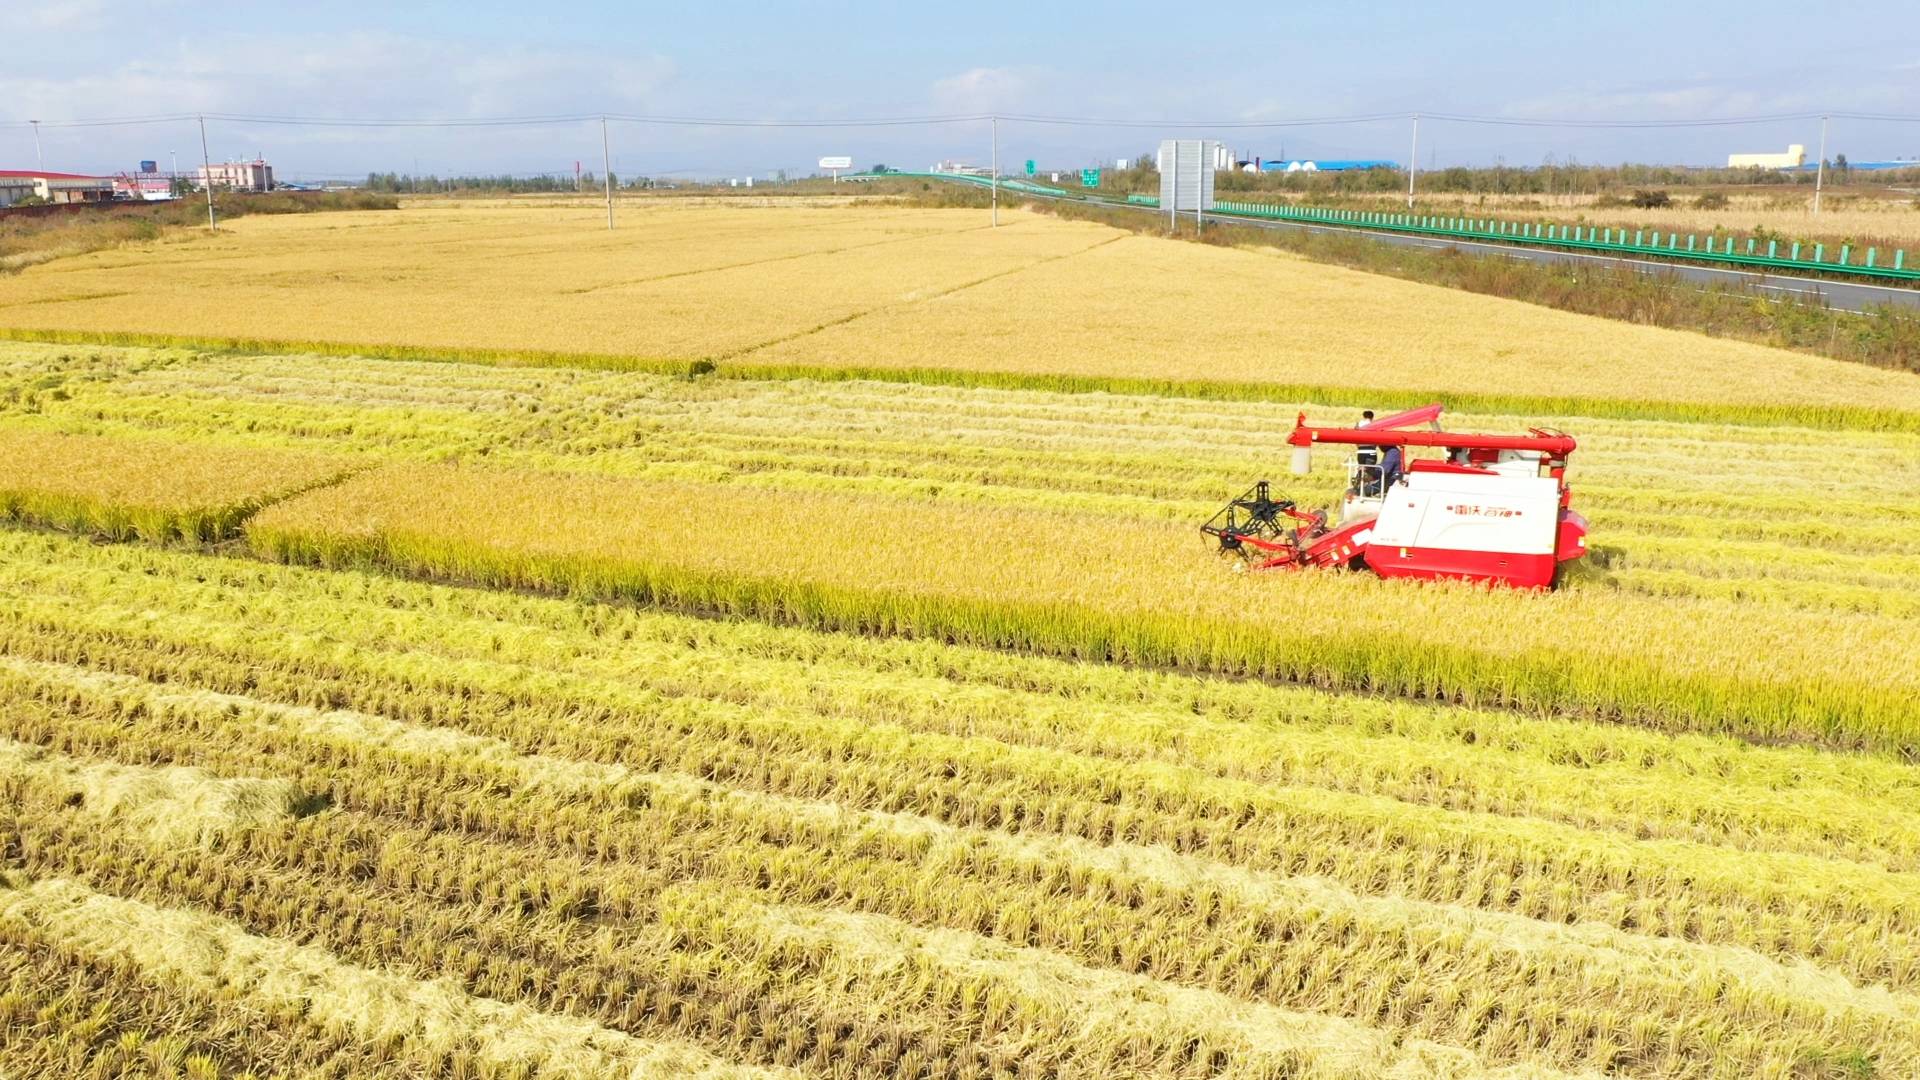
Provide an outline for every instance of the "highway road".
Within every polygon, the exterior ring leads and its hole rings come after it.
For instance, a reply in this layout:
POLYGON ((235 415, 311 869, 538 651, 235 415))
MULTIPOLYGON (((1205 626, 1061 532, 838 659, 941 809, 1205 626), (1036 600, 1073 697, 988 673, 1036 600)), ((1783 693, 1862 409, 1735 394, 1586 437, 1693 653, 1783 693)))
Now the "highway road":
MULTIPOLYGON (((1659 260, 1439 238, 1349 226, 1333 226, 1222 215, 1211 219, 1245 227, 1364 235, 1382 243, 1432 249, 1451 249, 1481 255, 1492 255, 1529 262, 1630 270, 1651 275, 1662 275, 1703 285, 1730 285, 1762 294, 1823 298, 1833 309, 1864 315, 1880 304, 1920 308, 1920 289, 1746 271, 1659 260)), ((1017 196, 1094 205, 1090 200, 1009 192, 1017 196)), ((1159 208, 1113 203, 1102 203, 1113 208, 1163 214, 1159 208)))

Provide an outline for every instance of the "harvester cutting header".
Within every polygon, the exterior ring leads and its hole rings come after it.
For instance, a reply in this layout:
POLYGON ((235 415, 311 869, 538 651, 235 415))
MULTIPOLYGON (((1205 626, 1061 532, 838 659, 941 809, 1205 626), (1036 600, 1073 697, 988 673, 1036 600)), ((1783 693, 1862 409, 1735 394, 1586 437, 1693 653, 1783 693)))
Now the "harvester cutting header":
POLYGON ((1560 431, 1532 427, 1526 435, 1465 434, 1439 430, 1440 404, 1433 404, 1352 427, 1310 427, 1303 412, 1287 440, 1293 448, 1292 472, 1306 476, 1315 444, 1350 445, 1349 486, 1335 525, 1326 510, 1300 510, 1292 500, 1272 498, 1265 479, 1202 525, 1203 532, 1218 539, 1222 551, 1241 555, 1252 569, 1324 567, 1367 568, 1383 577, 1441 578, 1505 583, 1520 588, 1551 588, 1561 564, 1586 554, 1586 521, 1572 509, 1565 473, 1576 440, 1560 431), (1444 458, 1409 458, 1409 448, 1444 449, 1444 458))

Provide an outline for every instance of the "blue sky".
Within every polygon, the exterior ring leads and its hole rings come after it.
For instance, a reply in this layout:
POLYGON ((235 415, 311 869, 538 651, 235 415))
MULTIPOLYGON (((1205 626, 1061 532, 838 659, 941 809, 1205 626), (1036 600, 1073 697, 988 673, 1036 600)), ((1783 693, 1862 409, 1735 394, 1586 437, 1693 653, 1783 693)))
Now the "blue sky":
MULTIPOLYGON (((1920 4, 1771 2, 1554 4, 1378 3, 1372 5, 976 4, 633 4, 495 5, 470 3, 281 5, 45 0, 0 13, 0 122, 198 112, 407 118, 594 113, 805 119, 995 112, 1165 120, 1255 120, 1422 111, 1553 119, 1678 119, 1831 110, 1920 116, 1920 4)), ((229 122, 210 125, 215 159, 264 152, 286 176, 354 176, 377 170, 557 172, 600 160, 597 125, 537 129, 375 130, 296 128, 229 122)), ((615 125, 615 171, 719 175, 807 168, 823 153, 920 168, 941 157, 986 158, 984 123, 929 128, 754 130, 615 125)), ((1538 164, 1543 158, 1717 164, 1728 153, 1817 143, 1818 122, 1681 130, 1484 127, 1424 122, 1419 164, 1538 164)), ((1001 125, 1001 161, 1067 168, 1146 150, 1165 135, 1209 136, 1258 155, 1407 157, 1407 121, 1239 132, 1154 123, 1135 129, 1001 125)), ((48 167, 84 171, 125 169, 140 158, 198 160, 197 131, 181 125, 42 130, 48 167)), ((1920 154, 1920 124, 1836 120, 1829 149, 1859 160, 1920 154)), ((33 166, 31 131, 0 125, 0 168, 33 166)))

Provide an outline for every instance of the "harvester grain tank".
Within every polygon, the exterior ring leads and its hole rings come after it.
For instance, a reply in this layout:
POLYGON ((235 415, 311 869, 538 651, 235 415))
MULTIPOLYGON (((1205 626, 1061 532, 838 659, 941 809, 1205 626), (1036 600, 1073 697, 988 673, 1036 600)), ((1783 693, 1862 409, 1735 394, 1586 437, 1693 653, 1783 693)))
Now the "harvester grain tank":
POLYGON ((1264 479, 1201 526, 1226 551, 1242 556, 1249 569, 1347 568, 1369 570, 1385 578, 1462 579, 1542 590, 1556 584, 1561 565, 1586 554, 1586 521, 1571 506, 1565 471, 1576 440, 1557 430, 1531 427, 1526 435, 1453 433, 1438 428, 1442 405, 1433 404, 1353 427, 1311 427, 1301 413, 1287 441, 1293 449, 1293 473, 1306 475, 1316 445, 1381 448, 1372 465, 1349 459, 1349 487, 1334 523, 1328 510, 1302 510, 1291 500, 1273 498, 1264 479), (1411 457, 1415 448, 1442 449, 1443 457, 1411 457))

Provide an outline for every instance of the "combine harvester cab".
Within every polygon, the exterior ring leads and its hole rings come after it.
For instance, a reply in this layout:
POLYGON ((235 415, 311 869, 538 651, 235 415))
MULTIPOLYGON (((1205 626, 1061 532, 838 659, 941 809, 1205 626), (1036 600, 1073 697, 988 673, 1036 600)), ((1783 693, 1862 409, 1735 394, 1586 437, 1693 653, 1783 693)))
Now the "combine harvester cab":
POLYGON ((1571 508, 1565 468, 1576 441, 1562 432, 1537 427, 1520 436, 1454 433, 1439 431, 1437 403, 1351 428, 1312 427, 1301 414, 1290 437, 1295 474, 1307 474, 1314 445, 1328 443, 1369 449, 1349 462, 1350 485, 1335 526, 1323 511, 1301 512, 1290 500, 1272 500, 1265 480, 1201 527, 1226 550, 1246 557, 1252 569, 1335 567, 1370 570, 1383 577, 1484 581, 1537 590, 1555 585, 1561 565, 1586 553, 1586 521, 1571 508), (1438 448, 1445 457, 1412 458, 1411 448, 1438 448))

